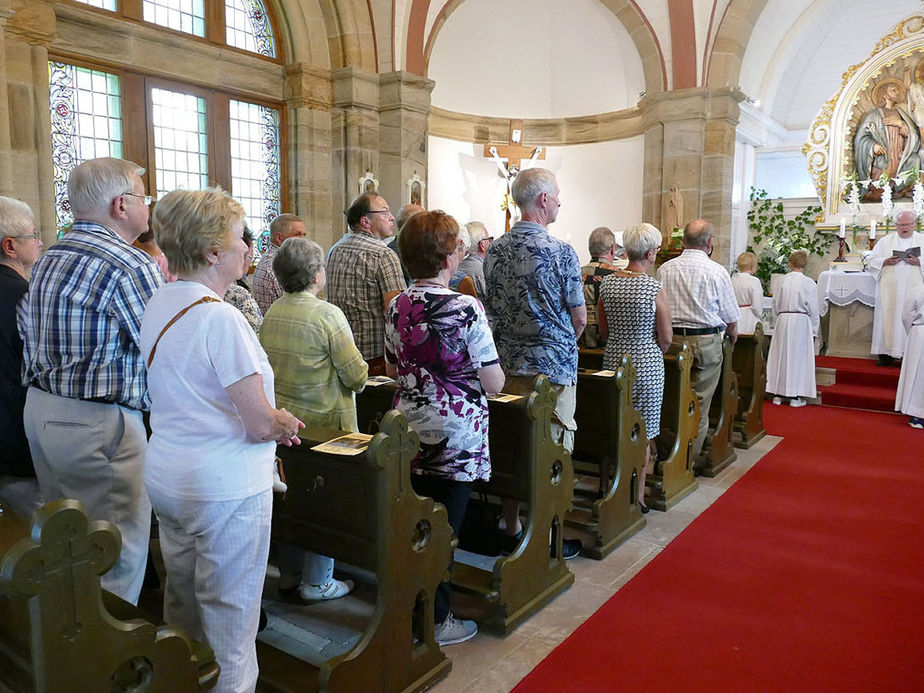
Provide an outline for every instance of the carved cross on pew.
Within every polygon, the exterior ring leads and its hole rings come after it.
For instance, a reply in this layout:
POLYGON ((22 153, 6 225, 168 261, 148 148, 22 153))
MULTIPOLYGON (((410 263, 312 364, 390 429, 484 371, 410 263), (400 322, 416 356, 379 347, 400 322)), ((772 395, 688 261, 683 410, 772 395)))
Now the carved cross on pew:
POLYGON ((484 156, 495 160, 501 173, 505 177, 507 185, 507 192, 502 207, 505 211, 505 232, 510 229, 512 199, 510 194, 513 180, 519 171, 523 158, 545 160, 545 151, 543 147, 529 147, 521 144, 523 128, 523 120, 511 119, 509 129, 509 140, 507 144, 484 144, 484 156))

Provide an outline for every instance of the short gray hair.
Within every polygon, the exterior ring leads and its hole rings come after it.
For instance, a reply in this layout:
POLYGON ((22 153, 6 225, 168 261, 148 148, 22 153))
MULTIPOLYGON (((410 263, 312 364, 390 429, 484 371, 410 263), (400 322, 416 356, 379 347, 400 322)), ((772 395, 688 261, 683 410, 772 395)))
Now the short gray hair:
POLYGON ((18 237, 27 235, 34 226, 34 215, 28 204, 17 199, 0 196, 0 243, 8 237, 18 237))
POLYGON ((594 258, 604 255, 616 244, 615 235, 608 227, 598 227, 591 232, 588 242, 588 247, 590 255, 594 258))
POLYGON ((273 259, 272 267, 278 281, 283 290, 288 293, 297 293, 305 290, 313 284, 318 273, 324 267, 324 254, 320 245, 309 239, 302 237, 290 237, 283 242, 273 259))
POLYGON ((466 227, 460 227, 458 237, 463 243, 462 247, 466 255, 470 254, 476 245, 466 227))
POLYGON ((529 168, 521 171, 517 174, 511 187, 511 194, 516 204, 523 210, 533 210, 537 199, 543 193, 553 194, 556 186, 556 177, 551 171, 541 168, 529 168))
POLYGON ((271 238, 278 233, 284 234, 288 232, 291 225, 297 222, 302 222, 301 218, 294 214, 288 213, 283 213, 275 217, 270 224, 270 232, 271 238))
POLYGON ((643 260, 645 256, 649 251, 658 247, 662 241, 662 234, 656 227, 649 223, 641 223, 629 227, 623 234, 623 243, 629 260, 637 262, 643 260))
POLYGON ((133 192, 134 182, 133 177, 144 175, 145 169, 134 162, 110 157, 104 157, 86 161, 77 166, 71 173, 68 180, 68 195, 71 211, 77 219, 97 216, 107 212, 113 199, 128 192, 133 192))
POLYGON ((480 241, 489 237, 489 233, 485 225, 479 221, 471 221, 464 225, 471 240, 471 247, 474 248, 480 241))
POLYGON ((686 224, 683 233, 683 244, 685 248, 698 249, 704 249, 707 247, 709 240, 713 238, 714 229, 712 224, 702 219, 697 219, 686 224))

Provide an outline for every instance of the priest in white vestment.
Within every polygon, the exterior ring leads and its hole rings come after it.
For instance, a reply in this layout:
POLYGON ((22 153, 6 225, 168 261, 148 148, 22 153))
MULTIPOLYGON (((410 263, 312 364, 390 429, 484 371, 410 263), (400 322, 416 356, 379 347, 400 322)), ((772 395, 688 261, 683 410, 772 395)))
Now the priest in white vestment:
POLYGON ((904 351, 906 332, 902 322, 902 317, 907 295, 912 289, 924 283, 924 268, 921 264, 920 255, 899 259, 893 256, 895 251, 908 251, 915 248, 924 253, 924 234, 914 231, 916 220, 914 213, 906 210, 899 213, 896 219, 896 231, 879 240, 867 259, 868 270, 877 280, 871 352, 880 356, 880 364, 887 365, 895 358, 902 358, 904 351))
POLYGON ((763 290, 760 280, 753 275, 757 268, 758 258, 753 252, 743 252, 737 259, 738 272, 731 277, 731 283, 740 311, 738 330, 739 335, 748 334, 753 334, 757 323, 761 321, 763 310, 763 290))
POLYGON ((909 292, 904 309, 903 318, 904 327, 908 334, 898 387, 895 409, 910 416, 909 425, 919 429, 924 428, 924 284, 909 292))
POLYGON ((791 271, 784 277, 773 299, 772 308, 776 319, 768 357, 766 390, 776 395, 773 404, 782 404, 782 397, 790 398, 790 406, 797 407, 806 405, 804 397, 814 398, 816 393, 814 339, 819 327, 819 315, 817 289, 816 283, 802 273, 808 262, 808 252, 799 250, 791 254, 789 263, 791 271))

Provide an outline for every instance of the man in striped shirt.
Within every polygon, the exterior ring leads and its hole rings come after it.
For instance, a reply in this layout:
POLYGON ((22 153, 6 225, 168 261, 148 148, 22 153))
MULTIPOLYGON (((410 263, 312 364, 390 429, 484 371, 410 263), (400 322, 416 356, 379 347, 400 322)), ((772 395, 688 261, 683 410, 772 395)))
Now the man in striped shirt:
POLYGON ((290 237, 307 237, 307 231, 304 223, 297 215, 285 213, 277 216, 270 225, 270 245, 262 255, 253 274, 253 295, 263 317, 274 302, 282 295, 283 291, 273 271, 273 260, 281 244, 290 237))
POLYGON ((658 276, 669 299, 673 328, 673 340, 675 348, 687 340, 692 350, 691 385, 700 400, 700 423, 693 451, 694 462, 699 458, 707 435, 711 402, 718 384, 723 358, 723 333, 728 334, 733 343, 737 338, 737 324, 740 314, 728 271, 710 258, 713 246, 713 225, 703 220, 694 220, 685 226, 683 238, 684 250, 680 256, 664 263, 658 270, 658 276))
POLYGON ((103 158, 87 161, 75 168, 68 182, 69 202, 76 219, 71 230, 35 262, 28 298, 20 317, 24 348, 24 379, 29 386, 24 413, 25 427, 43 500, 70 497, 84 502, 91 519, 112 521, 122 534, 122 547, 116 564, 100 578, 104 588, 136 604, 145 572, 152 510, 143 483, 143 464, 147 439, 141 411, 149 408, 146 370, 138 346, 140 322, 147 302, 164 280, 155 262, 131 243, 147 229, 151 198, 145 194, 141 166, 121 159, 103 158))

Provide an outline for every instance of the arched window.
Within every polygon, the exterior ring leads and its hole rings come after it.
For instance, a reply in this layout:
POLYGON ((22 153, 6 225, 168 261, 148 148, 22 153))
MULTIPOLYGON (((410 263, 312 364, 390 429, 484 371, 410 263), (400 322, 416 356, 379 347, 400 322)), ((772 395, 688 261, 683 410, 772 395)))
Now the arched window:
MULTIPOLYGON (((90 55, 85 63, 70 56, 66 60, 51 58, 49 66, 54 182, 57 225, 60 235, 73 220, 67 198, 66 182, 75 165, 100 155, 130 158, 146 168, 146 186, 149 193, 158 197, 177 188, 196 189, 219 184, 243 204, 260 252, 267 246, 269 223, 283 210, 283 103, 246 97, 238 93, 170 80, 144 72, 144 65, 107 68, 90 55)), ((209 11, 218 8, 225 19, 227 44, 254 54, 255 61, 276 58, 272 29, 261 0, 121 0, 123 17, 132 1, 150 22, 195 35, 203 23, 207 34, 216 32, 209 30, 209 11)), ((191 47, 203 44, 190 37, 191 47)))

